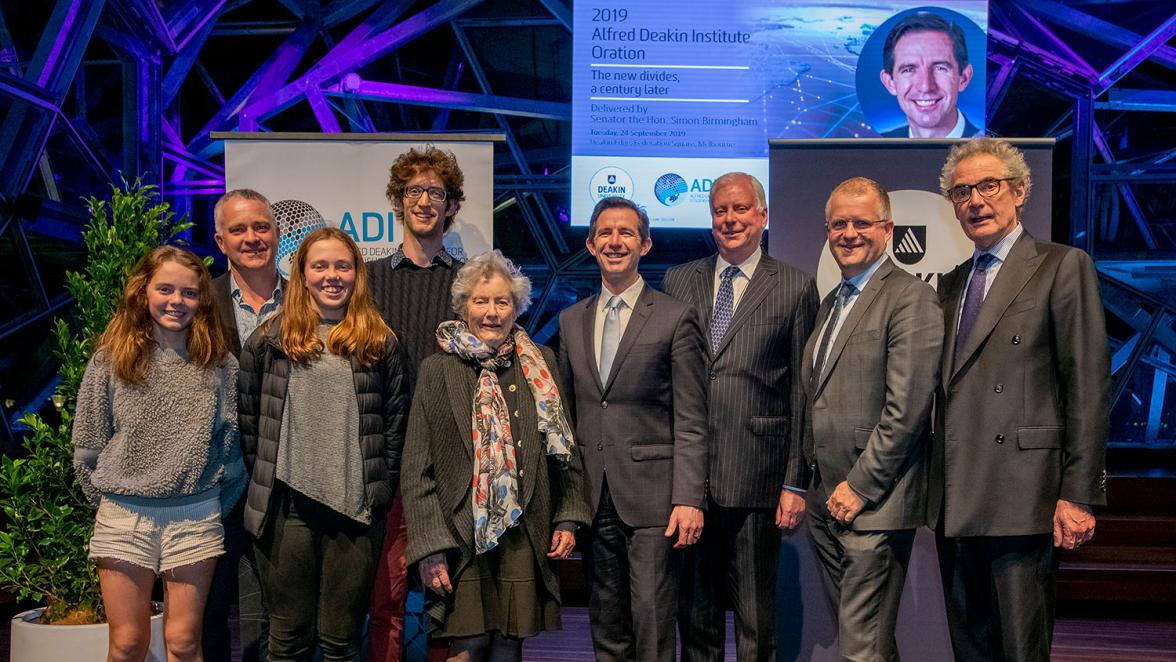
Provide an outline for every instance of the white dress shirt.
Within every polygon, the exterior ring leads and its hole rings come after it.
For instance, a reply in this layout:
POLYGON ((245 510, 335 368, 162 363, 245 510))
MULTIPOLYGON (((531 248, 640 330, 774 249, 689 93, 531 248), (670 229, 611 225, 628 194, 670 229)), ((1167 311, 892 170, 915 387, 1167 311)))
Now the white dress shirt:
MULTIPOLYGON (((844 305, 838 318, 826 350, 826 354, 832 349, 844 323, 857 300, 871 278, 887 257, 884 253, 863 272, 853 277, 846 279, 855 288, 844 305)), ((829 321, 829 316, 821 324, 820 334, 817 338, 822 338, 829 321)), ((817 352, 814 352, 813 361, 813 366, 815 369, 817 358, 817 352)), ((837 287, 839 297, 840 282, 837 287)), ((833 312, 830 308, 830 317, 833 312)), ((817 347, 819 351, 819 341, 817 347)), ((825 368, 829 367, 825 363, 825 368)))
MULTIPOLYGON (((628 323, 644 285, 643 279, 639 276, 633 284, 620 294, 621 298, 625 305, 621 306, 618 312, 619 318, 619 336, 618 341, 623 338, 628 323)), ((593 348, 596 365, 600 365, 600 353, 604 323, 607 312, 607 303, 614 294, 602 285, 597 304, 594 325, 593 348)))
MULTIPOLYGON (((967 286, 975 270, 976 261, 981 254, 986 253, 992 255, 995 259, 986 269, 985 274, 984 295, 986 299, 1003 263, 1007 258, 1013 246, 1024 231, 1023 226, 1018 222, 1011 232, 986 251, 975 250, 971 260, 972 264, 968 277, 964 282, 964 291, 966 295, 967 286)), ((961 297, 959 308, 957 312, 957 331, 962 315, 964 297, 961 297)))
MULTIPOLYGON (((740 269, 740 274, 736 275, 732 281, 733 298, 732 313, 736 310, 747 287, 757 268, 762 256, 762 249, 758 248, 745 260, 737 265, 740 269)), ((716 263, 712 291, 712 310, 717 301, 718 292, 722 279, 722 274, 731 263, 727 262, 719 253, 716 263)))

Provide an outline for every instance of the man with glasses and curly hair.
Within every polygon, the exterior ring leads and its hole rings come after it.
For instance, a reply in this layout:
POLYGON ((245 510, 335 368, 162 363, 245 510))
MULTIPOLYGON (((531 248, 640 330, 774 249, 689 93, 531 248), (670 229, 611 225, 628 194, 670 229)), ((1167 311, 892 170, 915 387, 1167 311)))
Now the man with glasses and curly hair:
POLYGON ((1052 638, 1056 568, 1055 547, 1073 549, 1091 539, 1096 523, 1090 506, 1105 504, 1105 447, 1108 433, 1109 357, 1105 323, 1095 268, 1089 256, 1081 250, 1035 239, 1020 225, 1022 211, 1031 189, 1031 174, 1022 153, 1007 141, 983 137, 953 147, 941 172, 940 189, 953 207, 964 234, 975 244, 974 256, 939 280, 939 298, 944 314, 945 335, 929 491, 929 521, 936 523, 937 541, 952 644, 958 660, 1048 660, 1052 638))
MULTIPOLYGON (((464 200, 464 175, 453 153, 429 145, 408 150, 392 163, 386 194, 396 218, 403 226, 402 244, 390 255, 369 264, 369 283, 375 303, 383 318, 397 335, 411 387, 415 385, 417 370, 422 360, 438 350, 435 335, 439 323, 456 317, 450 305, 450 290, 462 262, 447 252, 443 245, 444 236, 453 224, 464 200)), ((406 537, 402 501, 397 494, 388 514, 384 556, 378 569, 372 596, 368 659, 377 662, 399 661, 401 657, 407 570, 405 565, 406 537)))

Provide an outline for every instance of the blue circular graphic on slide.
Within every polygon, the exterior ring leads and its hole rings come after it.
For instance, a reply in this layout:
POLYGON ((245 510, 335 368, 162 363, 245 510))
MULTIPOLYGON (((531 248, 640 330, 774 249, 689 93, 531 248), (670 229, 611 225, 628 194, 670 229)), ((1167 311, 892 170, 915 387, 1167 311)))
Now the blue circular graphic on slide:
POLYGON ((657 199, 664 205, 668 207, 673 206, 682 201, 682 196, 688 192, 688 185, 684 178, 675 173, 667 173, 658 178, 654 185, 654 192, 657 199))

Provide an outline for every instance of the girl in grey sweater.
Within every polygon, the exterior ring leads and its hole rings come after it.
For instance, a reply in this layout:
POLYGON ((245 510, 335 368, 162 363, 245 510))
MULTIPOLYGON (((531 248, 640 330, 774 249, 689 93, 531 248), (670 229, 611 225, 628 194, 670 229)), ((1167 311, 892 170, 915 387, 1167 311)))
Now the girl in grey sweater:
POLYGON ((165 589, 165 642, 171 660, 199 659, 203 608, 217 558, 224 552, 221 514, 231 508, 243 491, 245 477, 236 424, 237 361, 226 350, 227 346, 210 292, 211 278, 199 258, 185 250, 164 245, 140 260, 128 278, 120 306, 103 334, 82 380, 73 427, 74 463, 78 482, 98 509, 89 554, 96 561, 110 631, 109 660, 144 660, 150 641, 151 592, 156 576, 162 573, 165 589))

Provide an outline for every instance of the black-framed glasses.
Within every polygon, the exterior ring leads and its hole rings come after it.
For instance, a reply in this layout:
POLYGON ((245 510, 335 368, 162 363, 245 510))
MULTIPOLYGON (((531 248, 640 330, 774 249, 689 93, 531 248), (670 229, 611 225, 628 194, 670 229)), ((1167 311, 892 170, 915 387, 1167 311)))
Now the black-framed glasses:
POLYGON ((851 225, 857 233, 864 233, 874 226, 889 222, 888 219, 884 219, 876 221, 872 221, 861 219, 848 220, 846 219, 835 219, 824 223, 825 228, 829 233, 836 234, 844 233, 851 225))
POLYGON ((406 187, 404 198, 414 200, 427 193, 430 200, 437 202, 444 202, 447 198, 447 190, 437 187, 423 187, 416 185, 406 187))
POLYGON ((988 178, 971 185, 965 184, 957 185, 952 187, 947 190, 947 198, 952 202, 956 204, 962 203, 970 199, 974 188, 982 197, 989 198, 995 196, 1000 190, 1002 182, 1013 181, 1013 178, 988 178))

